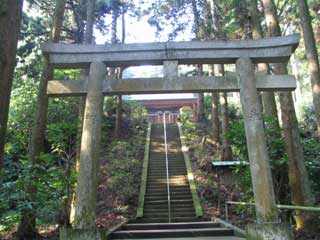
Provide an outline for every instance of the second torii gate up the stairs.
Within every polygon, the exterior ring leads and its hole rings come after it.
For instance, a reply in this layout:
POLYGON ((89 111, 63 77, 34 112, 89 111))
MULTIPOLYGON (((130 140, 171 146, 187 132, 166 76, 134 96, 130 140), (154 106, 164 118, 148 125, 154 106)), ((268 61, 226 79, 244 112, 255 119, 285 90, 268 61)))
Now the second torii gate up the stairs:
POLYGON ((287 62, 298 45, 300 38, 299 34, 289 36, 255 40, 245 40, 233 41, 225 40, 194 42, 181 42, 99 45, 58 44, 46 43, 42 45, 42 50, 47 59, 48 64, 52 65, 56 68, 90 68, 89 78, 77 81, 49 81, 47 92, 49 96, 86 96, 85 114, 81 144, 80 165, 77 187, 75 220, 74 229, 91 229, 94 233, 95 223, 95 209, 98 165, 98 152, 100 139, 103 95, 153 93, 211 92, 234 91, 240 91, 241 104, 243 112, 253 186, 256 206, 257 224, 251 226, 250 234, 257 239, 267 234, 275 236, 275 239, 290 239, 289 229, 279 221, 271 175, 270 167, 263 125, 261 106, 258 99, 258 91, 290 91, 295 89, 296 85, 294 77, 286 75, 268 75, 255 73, 253 63, 268 63, 287 62), (106 68, 143 65, 164 65, 164 77, 158 78, 113 79, 106 76, 106 68), (236 73, 229 73, 225 76, 205 77, 178 77, 178 64, 236 64, 236 73))

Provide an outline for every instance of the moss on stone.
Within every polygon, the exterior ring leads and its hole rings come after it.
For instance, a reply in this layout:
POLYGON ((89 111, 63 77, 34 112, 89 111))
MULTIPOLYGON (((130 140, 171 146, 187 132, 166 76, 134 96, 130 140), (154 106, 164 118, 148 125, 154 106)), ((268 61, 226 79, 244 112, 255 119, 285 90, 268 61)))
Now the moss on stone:
POLYGON ((182 144, 182 150, 184 157, 186 167, 189 184, 192 196, 196 214, 197 217, 201 217, 203 214, 203 212, 198 195, 196 186, 193 175, 192 171, 191 162, 187 153, 186 152, 186 147, 185 138, 182 131, 181 124, 178 123, 179 132, 180 136, 181 146, 182 144))
POLYGON ((151 135, 151 130, 152 126, 150 122, 148 125, 147 136, 146 135, 145 151, 144 156, 143 169, 141 179, 141 184, 139 197, 137 213, 137 218, 142 218, 143 216, 144 203, 144 199, 145 195, 147 182, 148 166, 149 158, 151 135))

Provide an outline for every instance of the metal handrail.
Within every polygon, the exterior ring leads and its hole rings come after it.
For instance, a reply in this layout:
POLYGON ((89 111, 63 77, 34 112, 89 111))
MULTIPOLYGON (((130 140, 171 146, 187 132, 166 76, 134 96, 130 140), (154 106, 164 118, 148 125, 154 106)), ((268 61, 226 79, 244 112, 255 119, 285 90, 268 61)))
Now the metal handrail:
POLYGON ((167 144, 166 127, 166 118, 165 113, 163 113, 163 117, 164 133, 164 139, 165 149, 166 167, 167 185, 168 203, 168 211, 169 223, 171 223, 171 215, 170 192, 170 182, 169 177, 168 160, 168 153, 167 144))
MULTIPOLYGON (((276 205, 277 208, 282 209, 300 210, 307 211, 319 211, 320 213, 320 207, 306 206, 288 205, 278 205, 280 204, 276 205)), ((254 203, 242 202, 227 201, 225 204, 226 219, 228 222, 228 204, 233 205, 253 206, 255 206, 255 204, 254 203)))

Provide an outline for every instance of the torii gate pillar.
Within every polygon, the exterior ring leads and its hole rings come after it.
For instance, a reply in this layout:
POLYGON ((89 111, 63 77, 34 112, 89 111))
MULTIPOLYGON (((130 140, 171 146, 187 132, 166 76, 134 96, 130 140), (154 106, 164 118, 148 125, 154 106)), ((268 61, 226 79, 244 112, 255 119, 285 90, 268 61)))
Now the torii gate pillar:
POLYGON ((245 128, 246 138, 248 150, 253 188, 255 200, 255 204, 257 219, 257 224, 252 224, 247 226, 247 239, 277 239, 286 240, 293 239, 288 226, 281 224, 279 220, 271 174, 270 161, 268 154, 262 118, 262 108, 258 96, 258 92, 256 86, 253 64, 250 58, 241 58, 236 61, 237 76, 240 83, 240 96, 245 128))
POLYGON ((81 142, 80 161, 77 185, 77 189, 75 211, 75 216, 74 227, 78 229, 95 229, 97 184, 98 180, 99 147, 101 136, 101 123, 103 108, 103 96, 102 92, 103 86, 103 81, 106 75, 106 67, 104 63, 100 62, 95 62, 90 64, 90 69, 88 85, 88 92, 86 98, 82 137, 81 142))

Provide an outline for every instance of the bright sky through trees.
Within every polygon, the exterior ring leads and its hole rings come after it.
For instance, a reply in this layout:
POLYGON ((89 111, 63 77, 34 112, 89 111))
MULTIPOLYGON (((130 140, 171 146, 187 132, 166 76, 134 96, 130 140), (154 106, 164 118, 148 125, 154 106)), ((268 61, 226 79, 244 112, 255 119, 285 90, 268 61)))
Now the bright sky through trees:
MULTIPOLYGON (((127 14, 126 17, 126 43, 132 43, 155 42, 163 42, 168 41, 168 35, 172 30, 169 25, 159 36, 156 36, 156 28, 149 25, 147 16, 142 17, 138 22, 136 18, 133 18, 127 14)), ((124 72, 124 78, 135 77, 158 77, 162 76, 162 66, 144 66, 140 67, 131 67, 124 72)), ((142 99, 151 99, 186 98, 190 98, 194 97, 194 94, 151 94, 146 95, 132 95, 128 98, 137 100, 142 99)), ((96 44, 103 44, 106 42, 110 42, 111 35, 109 34, 103 35, 99 30, 95 29, 94 35, 96 36, 96 44)), ((192 35, 191 34, 191 24, 188 29, 183 33, 177 36, 177 41, 187 41, 191 40, 192 35)), ((121 24, 121 20, 119 17, 118 22, 118 28, 119 32, 118 36, 121 36, 122 32, 121 24)), ((106 19, 106 24, 111 24, 111 18, 108 16, 106 19)))
MULTIPOLYGON (((126 43, 132 43, 155 42, 164 42, 168 40, 168 35, 172 30, 169 24, 157 37, 156 28, 151 26, 148 22, 148 16, 144 16, 139 20, 130 16, 126 13, 126 43)), ((162 76, 162 66, 142 66, 140 67, 131 67, 127 69, 124 73, 124 78, 135 77, 158 77, 162 76)), ((194 94, 153 94, 151 95, 132 95, 128 98, 133 99, 157 99, 180 98, 190 98, 194 97, 194 94)), ((108 31, 104 36, 98 29, 94 29, 94 33, 96 44, 110 43, 111 35, 108 31)), ((191 23, 186 30, 182 33, 177 36, 176 41, 187 41, 191 40, 192 36, 191 23)), ((23 9, 28 15, 36 17, 39 16, 41 17, 39 12, 38 12, 33 8, 30 9, 27 1, 23 9)), ((121 20, 119 17, 118 22, 118 36, 120 37, 122 34, 121 20)), ((105 19, 106 25, 111 24, 111 18, 109 14, 105 19)), ((185 18, 187 18, 193 15, 191 14, 185 18)))

